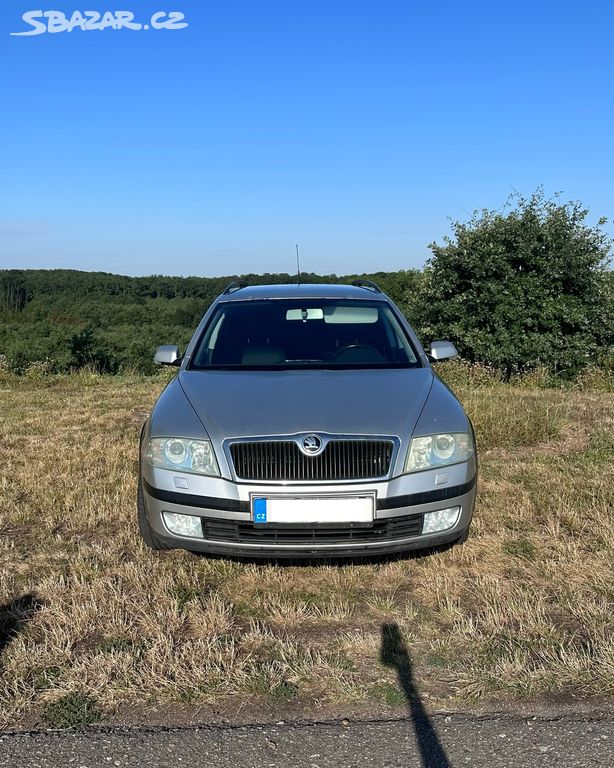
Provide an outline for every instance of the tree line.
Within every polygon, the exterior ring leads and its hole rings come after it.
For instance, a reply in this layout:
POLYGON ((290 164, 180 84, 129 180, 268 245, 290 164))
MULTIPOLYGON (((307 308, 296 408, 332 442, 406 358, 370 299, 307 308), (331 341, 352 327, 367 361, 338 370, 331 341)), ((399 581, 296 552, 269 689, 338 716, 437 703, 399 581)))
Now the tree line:
MULTIPOLYGON (((604 230, 604 218, 590 226, 588 210, 578 203, 547 199, 540 189, 529 198, 514 195, 501 210, 476 212, 467 222, 452 222, 452 234, 441 244, 431 243, 432 256, 424 269, 336 276, 301 273, 301 282, 350 282, 359 278, 372 279, 396 302, 426 344, 438 337, 452 340, 466 359, 491 365, 509 374, 544 367, 556 374, 570 377, 588 365, 614 366, 614 274, 608 269, 611 243, 604 230)), ((230 281, 241 279, 250 284, 297 282, 294 274, 255 274, 212 277, 125 276, 69 270, 0 270, 0 354, 13 371, 21 372, 41 360, 55 373, 89 365, 107 374, 127 371, 154 372, 152 358, 156 345, 176 343, 184 347, 205 311, 230 281)))
MULTIPOLYGON (((285 283, 296 282, 296 274, 267 274, 229 275, 216 278, 151 276, 147 277, 129 277, 111 274, 70 270, 0 270, 0 353, 13 371, 22 372, 33 363, 45 361, 52 372, 62 372, 89 365, 104 373, 116 373, 124 371, 154 372, 153 355, 158 344, 178 344, 185 347, 204 312, 230 282, 242 280, 249 284, 285 283)), ((421 278, 419 270, 363 275, 331 275, 301 274, 301 282, 350 282, 360 277, 371 278, 403 304, 406 311, 411 312, 409 297, 416 294, 421 278)))

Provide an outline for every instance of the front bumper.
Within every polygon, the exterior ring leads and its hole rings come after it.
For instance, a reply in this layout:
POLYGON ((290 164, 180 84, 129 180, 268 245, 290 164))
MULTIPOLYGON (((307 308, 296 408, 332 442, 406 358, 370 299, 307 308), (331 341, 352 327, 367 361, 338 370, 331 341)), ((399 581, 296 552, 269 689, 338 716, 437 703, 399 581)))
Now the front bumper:
POLYGON ((313 484, 309 485, 236 483, 222 478, 209 478, 144 467, 142 478, 143 497, 149 523, 159 539, 169 547, 194 551, 253 557, 336 557, 391 553, 436 546, 455 541, 465 533, 472 519, 476 490, 476 464, 473 459, 465 463, 376 482, 313 484), (376 499, 374 524, 253 525, 249 494, 264 496, 288 492, 300 496, 339 495, 373 492, 376 499), (170 532, 164 523, 163 512, 171 512, 201 517, 203 538, 178 536, 170 532), (459 506, 461 510, 456 526, 444 531, 425 535, 421 533, 424 513, 459 506))

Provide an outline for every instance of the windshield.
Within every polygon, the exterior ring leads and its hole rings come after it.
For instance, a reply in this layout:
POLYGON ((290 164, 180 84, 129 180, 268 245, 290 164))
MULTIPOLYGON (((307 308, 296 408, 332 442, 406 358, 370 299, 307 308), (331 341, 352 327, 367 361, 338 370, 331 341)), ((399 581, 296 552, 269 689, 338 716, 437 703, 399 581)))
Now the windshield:
POLYGON ((207 369, 346 368, 382 368, 419 367, 418 357, 390 306, 384 302, 309 299, 283 300, 270 300, 221 303, 207 325, 194 353, 190 368, 207 369))

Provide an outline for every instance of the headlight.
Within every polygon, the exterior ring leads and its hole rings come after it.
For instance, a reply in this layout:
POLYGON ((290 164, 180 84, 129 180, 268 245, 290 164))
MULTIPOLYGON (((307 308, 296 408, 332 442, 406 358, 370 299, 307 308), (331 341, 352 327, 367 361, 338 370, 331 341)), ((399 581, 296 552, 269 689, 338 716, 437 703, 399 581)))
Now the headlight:
POLYGON ((219 467, 210 441, 168 437, 164 438, 153 438, 149 440, 145 454, 145 458, 155 467, 213 476, 220 476, 219 467))
POLYGON ((471 435, 464 433, 444 433, 425 437, 416 437, 412 439, 405 466, 405 472, 408 473, 460 462, 468 460, 473 453, 473 443, 471 435))

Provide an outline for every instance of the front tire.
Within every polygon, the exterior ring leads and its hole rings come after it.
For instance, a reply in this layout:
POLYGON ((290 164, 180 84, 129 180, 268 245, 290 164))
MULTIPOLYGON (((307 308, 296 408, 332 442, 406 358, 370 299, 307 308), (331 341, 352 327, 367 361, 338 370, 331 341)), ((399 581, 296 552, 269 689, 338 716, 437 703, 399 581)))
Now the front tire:
POLYGON ((141 482, 139 481, 137 493, 137 513, 139 530, 143 540, 148 547, 153 550, 164 550, 170 548, 160 540, 150 525, 147 516, 141 482))
POLYGON ((468 540, 470 527, 468 525, 467 527, 462 533, 455 541, 454 544, 457 545, 462 545, 468 540))

